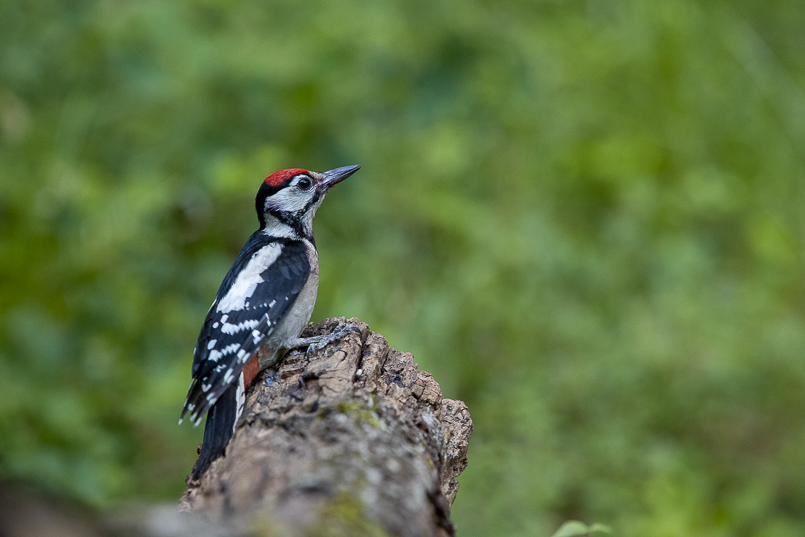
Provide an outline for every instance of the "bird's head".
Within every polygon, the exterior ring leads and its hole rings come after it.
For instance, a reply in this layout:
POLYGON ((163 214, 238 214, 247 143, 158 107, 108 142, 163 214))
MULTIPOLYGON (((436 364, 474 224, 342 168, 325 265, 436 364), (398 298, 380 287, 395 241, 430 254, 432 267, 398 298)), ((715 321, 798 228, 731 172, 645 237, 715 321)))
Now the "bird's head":
POLYGON ((361 165, 352 165, 338 168, 321 173, 300 169, 287 169, 274 172, 263 181, 256 198, 256 207, 261 229, 276 227, 278 231, 289 227, 298 234, 304 236, 312 236, 312 221, 318 208, 331 187, 347 178, 359 169, 361 165))

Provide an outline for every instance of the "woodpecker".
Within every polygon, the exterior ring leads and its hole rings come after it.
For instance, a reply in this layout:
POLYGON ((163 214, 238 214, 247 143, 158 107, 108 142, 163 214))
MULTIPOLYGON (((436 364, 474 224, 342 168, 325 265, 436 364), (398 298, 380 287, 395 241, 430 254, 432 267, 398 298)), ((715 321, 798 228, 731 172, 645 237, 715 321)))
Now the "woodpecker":
POLYGON ((311 317, 318 289, 319 263, 312 227, 313 218, 329 189, 357 171, 361 166, 353 165, 319 173, 302 169, 290 169, 274 172, 263 181, 256 196, 256 207, 260 227, 249 238, 226 275, 206 316, 194 352, 191 383, 179 422, 188 414, 195 427, 207 413, 207 418, 201 451, 192 478, 197 479, 224 451, 244 410, 246 390, 260 371, 276 364, 288 350, 307 345, 310 354, 358 328, 344 327, 330 334, 307 338, 299 337, 311 317))

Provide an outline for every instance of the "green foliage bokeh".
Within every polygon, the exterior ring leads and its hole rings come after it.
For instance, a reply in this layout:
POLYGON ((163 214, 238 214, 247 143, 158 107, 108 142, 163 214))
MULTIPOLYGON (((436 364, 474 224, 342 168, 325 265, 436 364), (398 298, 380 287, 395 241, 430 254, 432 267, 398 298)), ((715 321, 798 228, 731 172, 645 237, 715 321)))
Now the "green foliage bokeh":
POLYGON ((0 477, 27 480, 104 509, 130 499, 152 501, 178 498, 202 431, 176 426, 198 329, 222 276, 256 223, 252 199, 263 176, 286 166, 322 170, 360 162, 364 169, 331 192, 315 223, 323 274, 314 320, 337 315, 358 316, 434 374, 446 396, 466 400, 476 425, 469 460, 453 515, 462 535, 549 535, 567 519, 604 522, 622 536, 791 536, 805 533, 805 148, 805 12, 799 0, 698 2, 417 0, 385 2, 11 0, 0 3, 0 477))

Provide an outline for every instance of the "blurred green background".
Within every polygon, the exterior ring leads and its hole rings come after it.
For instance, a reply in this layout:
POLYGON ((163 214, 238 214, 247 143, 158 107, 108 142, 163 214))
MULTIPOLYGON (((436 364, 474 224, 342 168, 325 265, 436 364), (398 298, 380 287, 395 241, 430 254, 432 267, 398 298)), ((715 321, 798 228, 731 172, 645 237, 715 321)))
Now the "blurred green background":
POLYGON ((0 11, 0 477, 30 482, 104 510, 129 501, 175 501, 182 492, 202 430, 177 426, 198 329, 220 281, 256 222, 252 201, 262 178, 278 168, 299 167, 322 170, 360 162, 364 169, 332 192, 315 222, 323 273, 315 317, 357 316, 435 375, 446 396, 466 401, 476 426, 453 515, 462 536, 548 536, 567 518, 606 523, 620 536, 797 536, 805 534, 805 13, 801 0, 647 2, 635 0, 309 2, 6 0, 0 11))

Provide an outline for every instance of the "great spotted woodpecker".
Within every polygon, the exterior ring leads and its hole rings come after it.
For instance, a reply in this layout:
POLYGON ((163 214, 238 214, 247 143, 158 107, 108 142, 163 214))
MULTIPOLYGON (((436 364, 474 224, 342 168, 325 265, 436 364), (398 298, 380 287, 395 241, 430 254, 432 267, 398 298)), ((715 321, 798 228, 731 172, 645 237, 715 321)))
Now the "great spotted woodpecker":
POLYGON ((329 189, 357 171, 361 166, 355 165, 318 173, 302 169, 291 169, 274 172, 264 180, 256 196, 256 206, 260 227, 247 241, 223 281, 203 323, 194 353, 191 384, 179 422, 188 414, 196 427, 206 413, 207 419, 201 452, 193 472, 193 479, 198 478, 224 451, 244 410, 246 390, 260 371, 275 364, 290 349, 308 345, 308 354, 346 335, 354 327, 348 327, 327 335, 305 338, 298 337, 311 317, 318 289, 319 265, 312 227, 313 218, 329 189))

